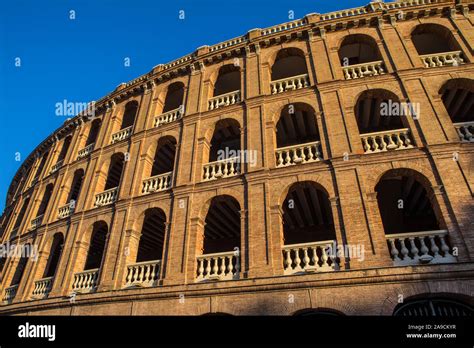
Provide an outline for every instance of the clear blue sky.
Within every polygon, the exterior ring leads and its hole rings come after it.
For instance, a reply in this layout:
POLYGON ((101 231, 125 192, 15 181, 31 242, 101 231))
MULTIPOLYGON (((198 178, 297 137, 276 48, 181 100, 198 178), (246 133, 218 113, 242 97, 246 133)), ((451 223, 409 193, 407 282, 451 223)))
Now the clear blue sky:
POLYGON ((75 102, 87 102, 100 99, 119 85, 151 70, 155 65, 166 63, 191 52, 203 45, 211 45, 244 34, 250 29, 267 27, 288 21, 289 10, 294 11, 295 20, 311 12, 324 13, 336 10, 366 5, 370 0, 221 0, 41 0, 3 1, 0 11, 0 115, 1 119, 0 182, 0 213, 4 209, 6 194, 10 183, 21 163, 15 160, 15 154, 20 152, 22 162, 37 145, 64 122, 65 117, 55 116, 55 104, 64 100, 75 102), (123 60, 130 57, 131 67, 125 67, 123 60), (15 67, 16 57, 21 58, 21 67, 15 67), (179 10, 184 10, 185 20, 179 19, 179 10), (75 11, 76 19, 70 20, 70 10, 75 11))

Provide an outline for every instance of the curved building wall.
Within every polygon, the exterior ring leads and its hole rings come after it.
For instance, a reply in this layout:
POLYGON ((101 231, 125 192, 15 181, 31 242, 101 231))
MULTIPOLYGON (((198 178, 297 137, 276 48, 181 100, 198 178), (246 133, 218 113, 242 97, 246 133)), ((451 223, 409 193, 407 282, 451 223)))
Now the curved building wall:
POLYGON ((78 115, 52 134, 29 156, 12 181, 1 222, 3 243, 37 246, 37 260, 8 257, 0 267, 1 313, 44 314, 202 314, 213 312, 236 314, 293 314, 310 308, 335 310, 345 314, 392 314, 400 295, 404 298, 437 295, 472 301, 472 260, 474 256, 473 194, 474 90, 472 3, 428 0, 370 4, 360 8, 323 15, 309 14, 304 19, 265 29, 254 29, 245 35, 214 46, 204 46, 176 61, 156 67, 149 73, 119 87, 96 103, 95 116, 78 115), (437 47, 421 47, 413 37, 429 33, 445 41, 446 52, 437 47), (327 245, 350 249, 354 253, 327 254, 327 245), (401 216, 388 202, 401 202, 401 216), (382 107, 390 107, 389 116, 383 115, 382 107))

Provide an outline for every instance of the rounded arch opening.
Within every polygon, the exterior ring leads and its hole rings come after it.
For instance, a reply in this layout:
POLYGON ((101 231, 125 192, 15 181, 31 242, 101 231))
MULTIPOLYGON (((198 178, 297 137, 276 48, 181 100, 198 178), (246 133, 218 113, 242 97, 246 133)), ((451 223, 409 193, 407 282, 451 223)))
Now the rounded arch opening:
POLYGON ((280 50, 277 54, 274 62, 271 69, 271 80, 274 81, 295 76, 306 74, 308 73, 306 62, 305 55, 303 51, 297 48, 285 48, 280 50))
POLYGON ((158 175, 166 173, 173 171, 175 159, 177 142, 175 138, 171 136, 165 136, 158 140, 152 167, 151 172, 151 177, 158 175))
POLYGON ((96 119, 91 123, 89 133, 86 142, 85 146, 88 146, 94 144, 97 140, 98 135, 101 127, 102 122, 100 119, 96 119))
POLYGON ((415 27, 411 34, 412 41, 419 55, 424 55, 448 52, 459 51, 460 47, 458 43, 449 29, 441 25, 432 23, 425 24, 421 24, 415 27))
POLYGON ((218 121, 215 126, 212 137, 210 141, 209 162, 212 162, 229 158, 234 157, 238 154, 241 148, 240 125, 237 120, 231 118, 227 118, 218 121))
MULTIPOLYGON (((474 122, 474 80, 465 78, 456 78, 448 81, 442 86, 439 92, 444 105, 453 123, 457 123, 474 122)), ((460 126, 459 131, 465 140, 474 139, 474 126, 466 125, 466 128, 460 126)))
POLYGON ((102 221, 96 221, 93 225, 88 252, 84 268, 86 270, 96 269, 100 268, 105 250, 106 243, 108 231, 108 226, 106 222, 102 221))
POLYGON ((64 238, 62 232, 57 232, 59 233, 54 234, 52 243, 51 244, 50 252, 44 273, 43 278, 52 277, 55 275, 59 262, 62 253, 64 242, 64 238))
POLYGON ((237 91, 241 89, 241 74, 239 66, 232 64, 228 64, 221 67, 218 72, 216 81, 213 87, 213 96, 217 96, 232 92, 237 91))
POLYGON ((278 148, 318 141, 320 140, 319 132, 314 109, 310 106, 304 103, 296 103, 287 105, 282 109, 279 120, 276 125, 277 147, 278 148))
POLYGON ((184 96, 184 91, 185 87, 183 83, 178 81, 171 84, 168 87, 165 99, 162 114, 179 108, 183 104, 184 96))
POLYGON ((124 129, 129 127, 133 125, 134 124, 139 105, 137 101, 129 101, 125 106, 121 127, 120 129, 124 129))
POLYGON ((365 91, 359 96, 354 110, 360 134, 362 134, 407 128, 408 126, 406 119, 410 110, 404 107, 399 98, 393 93, 387 90, 381 89, 373 89, 365 91))
POLYGON ((412 170, 402 170, 397 169, 387 171, 380 179, 375 188, 379 208, 385 233, 390 234, 439 230, 441 225, 438 220, 430 198, 431 188, 428 184, 430 182, 420 174, 412 170))
POLYGON ((211 254, 215 253, 233 251, 236 247, 240 249, 241 237, 240 204, 234 197, 227 195, 221 195, 213 198, 210 203, 209 208, 206 215, 202 248, 202 254, 211 254))
POLYGON ((74 173, 73 179, 71 184, 69 193, 66 201, 68 204, 73 201, 77 202, 81 190, 84 177, 84 170, 82 169, 77 169, 74 173))
POLYGON ((368 35, 360 34, 353 34, 345 37, 342 41, 338 52, 340 61, 342 66, 354 65, 383 60, 375 39, 368 35))
POLYGON ((157 260, 161 260, 162 258, 164 245, 166 226, 166 214, 159 208, 150 208, 145 211, 143 221, 136 259, 136 262, 143 262, 157 260))
POLYGON ((284 245, 289 245, 314 242, 323 241, 332 241, 336 240, 334 223, 329 198, 327 193, 319 184, 309 181, 304 181, 293 184, 290 188, 282 205, 283 217, 283 235, 284 245))
POLYGON ((393 312, 393 316, 416 317, 440 317, 444 318, 451 317, 470 317, 474 315, 474 309, 472 305, 472 301, 469 303, 460 298, 460 296, 453 294, 423 294, 403 300, 404 302, 396 306, 393 312))
POLYGON ((107 179, 105 185, 104 190, 107 190, 118 187, 120 185, 124 164, 125 158, 123 153, 116 153, 112 155, 107 176, 107 179))

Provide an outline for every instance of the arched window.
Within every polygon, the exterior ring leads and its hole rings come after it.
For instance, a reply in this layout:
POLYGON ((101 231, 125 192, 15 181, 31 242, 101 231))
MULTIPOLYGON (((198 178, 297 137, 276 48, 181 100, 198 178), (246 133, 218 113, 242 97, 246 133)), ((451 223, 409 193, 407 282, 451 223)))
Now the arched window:
POLYGON ((407 117, 415 117, 419 112, 414 105, 406 103, 402 103, 396 95, 389 91, 381 89, 374 89, 363 92, 359 97, 355 107, 355 114, 365 153, 370 153, 401 149, 412 148, 413 144, 408 126, 407 117))
POLYGON ((121 127, 120 129, 124 129, 129 127, 133 125, 135 121, 136 116, 138 109, 138 102, 136 101, 129 101, 125 106, 125 110, 123 115, 121 127))
POLYGON ((442 98, 443 103, 456 129, 461 141, 474 142, 474 79, 458 78, 456 79, 452 79, 445 83, 439 92, 442 98))
POLYGON ((152 176, 168 173, 173 171, 176 149, 176 138, 169 136, 165 136, 167 137, 160 138, 157 145, 157 150, 156 150, 152 168, 151 175, 152 176))
POLYGON ((340 60, 342 66, 354 65, 378 61, 382 59, 381 55, 376 42, 371 36, 360 34, 352 34, 354 35, 349 35, 344 38, 341 44, 338 52, 340 60))
POLYGON ((301 75, 308 73, 304 53, 300 49, 294 48, 286 48, 280 50, 277 54, 276 58, 271 69, 271 80, 273 81, 301 75))
POLYGON ((240 138, 240 124, 236 120, 232 119, 224 119, 217 122, 214 131, 211 141, 210 147, 209 162, 226 159, 232 157, 236 156, 237 151, 241 149, 240 138))
POLYGON ((431 23, 419 24, 413 31, 411 35, 412 41, 426 68, 448 65, 458 65, 464 63, 464 58, 459 44, 456 40, 451 31, 442 25, 431 23))
POLYGON ((466 317, 470 317, 474 315, 474 311, 471 305, 468 304, 455 298, 445 297, 419 297, 415 299, 406 299, 403 303, 396 306, 393 313, 394 316, 415 317, 436 317, 445 318, 466 317))
POLYGON ((49 155, 49 152, 46 152, 42 157, 41 161, 36 171, 33 181, 35 181, 39 179, 42 173, 49 155))
POLYGON ((282 111, 276 126, 276 134, 277 146, 276 155, 277 167, 281 167, 296 164, 317 161, 322 158, 319 133, 313 108, 306 104, 300 103, 286 105, 282 111))
POLYGON ((219 70, 217 79, 214 85, 213 96, 217 96, 228 93, 237 91, 241 89, 241 80, 240 71, 239 67, 233 64, 229 64, 221 67, 219 70))
POLYGON ((117 153, 112 156, 106 181, 104 190, 107 190, 118 187, 120 185, 124 164, 124 153, 117 153))
POLYGON ((230 196, 225 195, 212 198, 205 220, 205 225, 202 237, 202 244, 198 244, 198 251, 201 255, 197 259, 197 280, 223 280, 238 279, 240 271, 241 228, 240 219, 240 205, 236 199, 230 196))
MULTIPOLYGON (((28 260, 28 256, 26 255, 22 255, 19 261, 12 279, 10 286, 14 286, 19 285, 23 277, 24 273, 28 260)), ((26 250, 32 246, 30 244, 26 244, 22 250, 26 250)))
POLYGON ((456 258, 452 254, 452 249, 450 245, 448 232, 441 216, 435 200, 432 194, 432 188, 426 185, 430 182, 422 175, 412 170, 404 169, 387 171, 381 178, 375 188, 381 218, 386 237, 389 250, 395 265, 409 265, 423 263, 441 263, 456 262, 456 258))
POLYGON ((97 140, 98 135, 101 127, 101 120, 99 119, 94 119, 96 120, 92 121, 87 139, 85 145, 88 146, 94 144, 97 140))
POLYGON ((67 200, 67 204, 73 201, 77 202, 81 189, 83 181, 84 175, 84 171, 83 169, 79 169, 74 172, 74 175, 69 193, 67 200))
POLYGON ((68 136, 64 139, 62 147, 57 160, 57 163, 59 163, 65 159, 71 142, 72 140, 72 136, 68 136))
POLYGON ((412 31, 411 38, 419 55, 424 55, 449 52, 460 50, 460 46, 459 45, 453 36, 450 30, 443 26, 438 24, 428 23, 430 24, 420 24, 412 31))
POLYGON ((146 210, 144 218, 141 233, 136 260, 136 262, 141 262, 157 260, 162 260, 165 234, 166 215, 161 209, 153 208, 146 210))
POLYGON ((30 201, 30 197, 29 197, 25 199, 19 213, 17 217, 14 225, 13 230, 14 231, 19 228, 22 222, 24 217, 30 201))
POLYGON ((325 270, 329 271, 335 269, 338 261, 331 255, 335 255, 328 250, 335 247, 336 239, 334 224, 330 203, 327 193, 317 184, 313 182, 300 182, 291 186, 285 199, 282 206, 283 216, 283 261, 285 274, 293 274, 303 272, 314 269, 325 270))
POLYGON ((36 217, 38 217, 44 214, 45 213, 52 195, 53 187, 54 187, 53 184, 48 184, 45 189, 40 205, 37 212, 36 217))
POLYGON ((64 239, 62 233, 56 233, 53 238, 53 242, 52 242, 49 256, 46 267, 44 273, 43 278, 52 277, 55 275, 59 262, 63 248, 64 239))
POLYGON ((347 35, 342 42, 338 52, 340 61, 343 68, 344 76, 347 80, 377 75, 385 73, 385 68, 382 61, 382 57, 376 42, 371 36, 360 34, 347 35))
POLYGON ((85 270, 97 269, 100 268, 105 250, 106 241, 108 232, 108 228, 107 224, 103 221, 99 221, 93 224, 93 230, 90 241, 89 248, 84 269, 85 270))
POLYGON ((36 217, 31 221, 31 229, 35 229, 42 225, 44 220, 44 214, 45 214, 52 195, 53 188, 53 184, 48 184, 45 189, 41 202, 37 211, 36 217))
POLYGON ((183 106, 184 90, 184 84, 181 82, 176 82, 169 85, 166 96, 164 104, 162 113, 165 113, 174 110, 178 109, 182 104, 183 106))
POLYGON ((145 211, 135 263, 127 266, 126 287, 141 286, 148 287, 155 286, 160 278, 160 274, 162 265, 166 228, 166 215, 160 208, 150 208, 145 211))
POLYGON ((240 148, 241 144, 240 137, 240 125, 235 119, 222 119, 216 123, 211 141, 210 142, 210 149, 206 147, 204 150, 203 158, 209 157, 209 163, 204 165, 203 172, 203 181, 218 179, 222 177, 228 177, 238 175, 241 169, 241 155, 240 148))

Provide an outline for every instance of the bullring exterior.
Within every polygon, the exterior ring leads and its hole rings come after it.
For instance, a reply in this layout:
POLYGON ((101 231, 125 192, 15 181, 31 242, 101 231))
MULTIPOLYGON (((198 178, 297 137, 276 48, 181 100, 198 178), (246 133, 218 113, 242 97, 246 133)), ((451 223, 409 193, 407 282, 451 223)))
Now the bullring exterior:
POLYGON ((235 315, 351 314, 372 315, 464 315, 472 312, 474 244, 474 59, 473 2, 460 0, 412 0, 384 3, 375 1, 363 7, 326 14, 310 14, 301 19, 264 29, 254 29, 240 37, 212 46, 202 46, 191 54, 156 68, 131 82, 119 85, 113 92, 95 103, 95 115, 80 114, 68 120, 44 141, 25 160, 12 181, 1 221, 1 243, 36 247, 36 257, 3 257, 0 262, 0 313, 38 315, 196 315, 221 313, 235 315))

